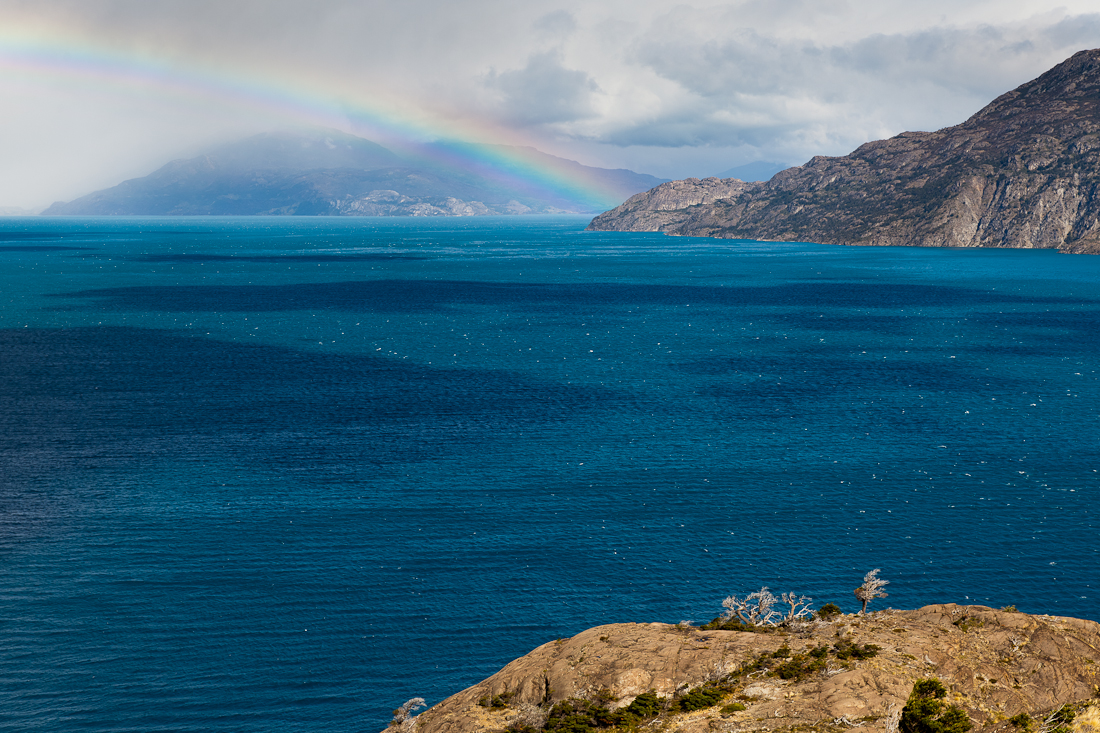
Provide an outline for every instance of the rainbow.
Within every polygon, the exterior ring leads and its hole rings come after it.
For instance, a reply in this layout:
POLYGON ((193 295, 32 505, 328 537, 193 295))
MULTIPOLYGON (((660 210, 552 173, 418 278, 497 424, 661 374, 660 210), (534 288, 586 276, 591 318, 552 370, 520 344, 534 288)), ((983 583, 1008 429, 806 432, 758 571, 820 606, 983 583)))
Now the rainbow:
POLYGON ((157 98, 176 104, 211 105, 274 116, 303 125, 329 127, 373 140, 396 151, 431 156, 433 164, 457 171, 473 169, 500 182, 518 184, 535 193, 584 201, 598 208, 610 208, 621 202, 621 197, 569 161, 549 159, 510 131, 480 120, 464 119, 416 105, 378 89, 351 95, 345 89, 325 88, 314 80, 295 79, 293 75, 259 75, 204 66, 196 63, 182 64, 132 52, 122 53, 52 29, 42 31, 27 27, 15 30, 0 29, 0 73, 34 82, 135 95, 144 99, 157 98))

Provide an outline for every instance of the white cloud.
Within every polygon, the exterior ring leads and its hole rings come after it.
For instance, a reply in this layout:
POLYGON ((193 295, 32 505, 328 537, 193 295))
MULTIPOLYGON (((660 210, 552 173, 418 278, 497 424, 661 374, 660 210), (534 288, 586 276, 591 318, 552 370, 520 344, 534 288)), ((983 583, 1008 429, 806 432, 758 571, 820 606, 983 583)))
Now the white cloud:
MULTIPOLYGON (((1013 6, 987 13, 988 21, 954 25, 939 18, 934 25, 909 27, 902 11, 875 25, 852 10, 834 17, 835 6, 789 2, 698 8, 680 6, 656 18, 627 45, 625 57, 633 83, 614 86, 597 74, 596 81, 613 96, 600 125, 577 126, 573 132, 590 140, 634 150, 637 146, 710 147, 773 160, 801 162, 816 154, 844 154, 865 141, 912 129, 933 129, 961 122, 995 97, 1041 73, 1079 49, 1100 46, 1100 14, 1070 14, 1065 10, 1030 16, 1013 6), (644 71, 675 88, 664 90, 658 103, 644 114, 618 114, 617 102, 645 86, 644 71), (772 17, 793 13, 794 22, 781 22, 772 17)), ((657 173, 685 175, 685 169, 665 168, 657 173)))
POLYGON ((873 136, 895 133, 905 129, 936 128, 962 121, 984 104, 1082 48, 1100 44, 1100 14, 999 25, 985 24, 970 28, 939 26, 903 33, 872 33, 841 43, 739 27, 727 11, 709 12, 679 7, 639 36, 632 48, 631 61, 678 85, 688 97, 646 119, 622 119, 603 134, 606 143, 683 145, 739 143, 781 151, 838 153, 873 136), (804 144, 822 145, 826 149, 806 150, 804 144))

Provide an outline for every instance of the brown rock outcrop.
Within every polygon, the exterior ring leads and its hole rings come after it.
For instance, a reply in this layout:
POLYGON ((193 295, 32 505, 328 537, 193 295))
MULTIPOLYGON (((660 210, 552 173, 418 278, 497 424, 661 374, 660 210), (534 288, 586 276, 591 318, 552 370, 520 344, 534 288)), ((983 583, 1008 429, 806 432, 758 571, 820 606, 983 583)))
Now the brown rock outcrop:
POLYGON ((866 143, 845 157, 815 157, 803 166, 791 168, 760 184, 714 179, 674 181, 636 195, 617 208, 596 217, 588 227, 593 230, 661 231, 676 235, 860 245, 1047 248, 1076 253, 1100 253, 1100 51, 1082 51, 1031 82, 999 97, 964 123, 934 132, 907 132, 890 139, 866 143))
POLYGON ((844 639, 881 648, 876 656, 858 661, 829 657, 828 667, 796 682, 758 671, 741 677, 736 689, 722 704, 740 700, 746 710, 722 713, 722 705, 687 713, 664 713, 656 722, 667 733, 709 733, 713 731, 840 730, 884 730, 890 710, 902 708, 917 678, 937 677, 949 689, 949 701, 964 708, 980 731, 1011 730, 1007 718, 1025 711, 1038 718, 1063 705, 1096 698, 1100 674, 1100 623, 1070 618, 1031 615, 976 606, 942 604, 911 611, 890 611, 811 622, 773 633, 706 631, 663 624, 616 624, 589 629, 572 638, 546 643, 486 680, 443 701, 417 718, 416 733, 470 733, 502 730, 538 705, 543 711, 562 700, 609 695, 612 707, 626 706, 639 694, 650 690, 665 698, 719 678, 750 660, 787 645, 793 654, 844 639), (491 708, 482 704, 501 694, 508 698, 506 708, 491 708))

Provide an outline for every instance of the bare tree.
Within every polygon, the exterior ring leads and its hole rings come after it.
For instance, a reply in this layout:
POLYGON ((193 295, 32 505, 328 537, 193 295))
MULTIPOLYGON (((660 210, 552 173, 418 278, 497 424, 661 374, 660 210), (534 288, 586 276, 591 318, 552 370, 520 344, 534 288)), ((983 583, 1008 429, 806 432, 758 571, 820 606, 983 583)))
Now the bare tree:
POLYGON ((861 614, 865 613, 868 603, 875 598, 887 597, 889 595, 881 590, 881 589, 890 582, 876 577, 881 569, 874 569, 866 574, 864 578, 863 583, 859 588, 855 589, 854 594, 862 603, 861 614))
POLYGON ((542 730, 547 720, 549 711, 530 703, 520 703, 516 706, 519 714, 516 719, 516 722, 527 725, 537 730, 542 730))
POLYGON ((722 604, 725 610, 722 616, 726 619, 736 617, 744 623, 751 625, 775 625, 775 620, 779 615, 772 609, 778 599, 764 586, 760 591, 749 594, 743 600, 735 595, 726 598, 722 604))
POLYGON ((885 733, 898 733, 901 715, 901 708, 896 704, 892 704, 889 708, 885 721, 885 733))
POLYGON ((1095 706, 1090 706, 1079 714, 1075 719, 1073 729, 1077 733, 1095 733, 1100 732, 1100 709, 1095 706))
POLYGON ((739 665, 731 659, 720 659, 713 662, 705 668, 706 680, 710 682, 716 682, 725 679, 728 675, 736 670, 739 665))
POLYGON ((812 615, 814 611, 809 607, 812 602, 812 598, 806 596, 787 592, 789 593, 782 593, 780 597, 781 602, 789 606, 789 610, 783 622, 790 622, 802 617, 812 615))
POLYGON ((424 698, 416 697, 407 701, 400 707, 393 712, 393 719, 390 724, 391 727, 397 728, 404 733, 410 733, 415 729, 416 723, 416 716, 411 715, 412 711, 426 706, 426 702, 424 698))

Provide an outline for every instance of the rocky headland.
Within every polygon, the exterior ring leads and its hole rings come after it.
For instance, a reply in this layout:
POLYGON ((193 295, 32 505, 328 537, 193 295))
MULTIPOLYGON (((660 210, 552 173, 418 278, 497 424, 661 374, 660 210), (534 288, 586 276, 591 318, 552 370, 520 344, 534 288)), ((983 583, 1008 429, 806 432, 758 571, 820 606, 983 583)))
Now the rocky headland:
POLYGON ((901 718, 918 680, 937 680, 945 694, 931 705, 962 710, 920 729, 948 733, 971 730, 983 732, 1064 733, 1099 730, 1100 625, 1092 621, 942 603, 910 611, 891 610, 793 621, 770 629, 735 630, 654 623, 625 623, 595 627, 570 638, 546 643, 480 683, 389 729, 430 733, 569 731, 651 730, 672 733, 767 731, 838 733, 842 731, 894 731, 913 729, 913 713, 901 718))
POLYGON ((1075 253, 1100 253, 1100 51, 1083 50, 1036 79, 1002 95, 962 124, 932 132, 906 132, 889 139, 869 142, 843 157, 815 157, 804 165, 782 171, 768 181, 747 183, 730 179, 689 179, 662 184, 593 219, 590 230, 660 231, 675 235, 855 245, 1046 248, 1075 253))

